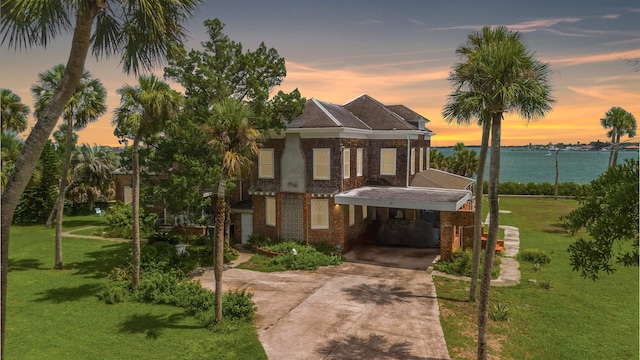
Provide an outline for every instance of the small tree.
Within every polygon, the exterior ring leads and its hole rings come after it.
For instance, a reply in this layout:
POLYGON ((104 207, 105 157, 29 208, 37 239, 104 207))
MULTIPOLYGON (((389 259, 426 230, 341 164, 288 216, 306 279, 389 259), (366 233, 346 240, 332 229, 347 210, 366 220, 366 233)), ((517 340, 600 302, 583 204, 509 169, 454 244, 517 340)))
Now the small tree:
POLYGON ((629 266, 638 266, 639 212, 640 205, 638 159, 627 159, 624 163, 610 168, 604 173, 590 183, 585 195, 579 198, 580 206, 561 219, 564 228, 574 235, 579 230, 585 228, 591 239, 581 238, 569 246, 570 262, 574 271, 579 271, 584 278, 598 279, 599 272, 605 272, 609 274, 615 271, 613 262, 629 266), (629 242, 631 247, 626 246, 629 242), (619 246, 614 246, 617 242, 619 246))
POLYGON ((602 126, 606 129, 610 129, 607 134, 611 139, 612 146, 611 149, 609 163, 608 167, 614 167, 617 163, 617 158, 620 144, 621 136, 627 135, 630 137, 636 136, 637 124, 635 117, 630 113, 620 107, 612 107, 605 115, 605 117, 600 120, 602 126))

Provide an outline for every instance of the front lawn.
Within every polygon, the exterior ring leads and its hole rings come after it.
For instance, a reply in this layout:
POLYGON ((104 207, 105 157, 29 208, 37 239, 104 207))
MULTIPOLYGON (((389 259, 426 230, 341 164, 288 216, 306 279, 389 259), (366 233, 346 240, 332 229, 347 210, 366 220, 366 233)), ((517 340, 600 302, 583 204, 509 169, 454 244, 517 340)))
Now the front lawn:
MULTIPOLYGON (((571 269, 567 247, 576 239, 564 232, 558 225, 558 218, 573 209, 578 204, 571 200, 500 198, 500 208, 513 213, 500 215, 500 224, 519 227, 520 233, 520 249, 540 249, 550 255, 552 262, 541 266, 537 273, 531 263, 520 262, 522 278, 520 285, 509 287, 491 287, 490 307, 501 302, 509 308, 509 321, 489 321, 489 344, 491 357, 499 359, 637 359, 639 351, 639 283, 637 267, 626 268, 619 266, 613 275, 602 274, 601 279, 594 282, 583 278, 571 269), (552 287, 547 290, 542 287, 541 283, 547 283, 552 287)), ((441 313, 441 320, 450 354, 453 359, 476 359, 477 305, 467 302, 469 283, 437 277, 435 281, 441 313)))
MULTIPOLYGON (((8 283, 6 343, 5 354, 8 359, 267 359, 253 326, 246 324, 237 324, 235 331, 215 332, 202 328, 194 318, 187 316, 182 308, 131 302, 107 305, 95 296, 106 282, 106 275, 113 267, 127 260, 130 243, 115 243, 109 241, 65 238, 63 244, 65 270, 53 270, 54 252, 54 230, 36 226, 12 228, 10 248, 8 283)), ((68 218, 63 230, 98 225, 100 217, 92 216, 68 218)))

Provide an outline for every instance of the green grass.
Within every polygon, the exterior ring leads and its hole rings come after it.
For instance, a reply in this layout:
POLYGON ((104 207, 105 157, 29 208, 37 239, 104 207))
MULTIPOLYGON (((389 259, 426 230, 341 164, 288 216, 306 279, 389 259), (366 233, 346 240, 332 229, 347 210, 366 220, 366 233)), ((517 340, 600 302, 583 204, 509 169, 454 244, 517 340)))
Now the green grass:
MULTIPOLYGON (((10 246, 8 285, 6 343, 5 354, 7 359, 223 359, 267 359, 254 328, 250 325, 238 325, 237 331, 224 333, 211 331, 201 328, 195 319, 185 315, 183 309, 169 306, 135 303, 105 304, 97 299, 96 294, 106 282, 106 275, 112 267, 127 260, 130 244, 96 240, 65 238, 63 244, 65 270, 53 270, 54 250, 54 231, 40 226, 13 227, 10 246)), ((70 217, 65 223, 65 229, 92 226, 98 218, 94 216, 70 217)))
MULTIPOLYGON (((583 278, 571 269, 567 247, 576 239, 566 234, 558 224, 558 218, 573 209, 578 204, 571 200, 500 198, 500 207, 513 213, 500 215, 500 224, 516 226, 520 229, 520 249, 535 248, 543 250, 551 256, 551 262, 541 266, 540 272, 534 272, 532 264, 520 263, 522 280, 520 285, 505 288, 491 287, 490 304, 502 302, 510 308, 510 319, 507 323, 490 321, 488 339, 492 354, 502 359, 637 359, 639 351, 639 283, 637 267, 626 268, 618 265, 617 272, 611 275, 604 274, 595 282, 583 278), (551 289, 545 290, 539 284, 544 281, 550 281, 551 289), (538 283, 532 283, 528 279, 535 279, 538 283)), ((477 327, 477 313, 476 304, 468 303, 468 283, 441 278, 437 278, 436 283, 441 313, 441 320, 451 357, 455 359, 475 359, 477 327)))

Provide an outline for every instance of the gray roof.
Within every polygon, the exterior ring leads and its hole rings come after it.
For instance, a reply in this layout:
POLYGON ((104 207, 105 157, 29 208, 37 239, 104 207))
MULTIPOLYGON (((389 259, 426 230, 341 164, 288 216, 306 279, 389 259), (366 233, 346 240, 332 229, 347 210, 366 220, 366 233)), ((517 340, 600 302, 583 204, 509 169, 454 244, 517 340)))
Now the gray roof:
POLYGON ((414 177, 410 185, 414 187, 445 188, 443 189, 466 189, 476 181, 473 179, 439 170, 435 169, 428 169, 414 175, 414 177))
POLYGON ((334 195, 335 204, 349 204, 353 205, 382 207, 447 211, 457 211, 468 201, 472 199, 471 191, 467 190, 460 190, 414 187, 383 187, 365 186, 334 195))
POLYGON ((344 107, 350 111, 370 127, 375 130, 415 130, 418 128, 406 121, 399 115, 365 93, 359 97, 345 104, 344 107))
POLYGON ((287 128, 321 128, 340 127, 360 129, 371 130, 367 125, 342 106, 313 99, 309 99, 306 104, 302 114, 287 125, 287 128))

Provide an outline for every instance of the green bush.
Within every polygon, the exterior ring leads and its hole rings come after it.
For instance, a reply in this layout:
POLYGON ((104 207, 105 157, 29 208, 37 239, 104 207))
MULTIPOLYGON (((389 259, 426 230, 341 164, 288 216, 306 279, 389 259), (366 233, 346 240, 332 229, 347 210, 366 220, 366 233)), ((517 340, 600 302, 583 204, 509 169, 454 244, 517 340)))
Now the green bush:
POLYGON ((551 257, 543 251, 538 249, 526 249, 520 251, 517 256, 518 260, 532 263, 537 264, 546 264, 551 261, 551 257))
POLYGON ((238 250, 225 244, 224 249, 223 257, 223 261, 225 264, 230 262, 238 258, 239 254, 238 250))
POLYGON ((244 290, 232 290, 224 294, 222 299, 223 305, 223 318, 247 322, 253 322, 257 308, 252 299, 253 294, 244 290))
POLYGON ((109 281, 107 284, 97 295, 98 298, 108 304, 114 304, 126 301, 131 294, 130 282, 118 281, 109 281))
POLYGON ((251 235, 250 235, 247 240, 249 247, 250 248, 255 246, 256 247, 262 247, 274 245, 278 243, 278 241, 264 236, 264 235, 259 234, 255 233, 251 235))
POLYGON ((288 270, 314 270, 321 266, 336 266, 341 264, 343 260, 342 255, 338 254, 326 255, 318 251, 312 246, 305 245, 294 241, 286 241, 270 246, 261 247, 269 251, 282 253, 282 254, 269 259, 269 265, 275 267, 283 267, 288 270), (296 249, 296 254, 293 253, 293 249, 296 249))
MULTIPOLYGON (((471 276, 472 272, 472 254, 471 250, 463 251, 461 248, 452 254, 452 259, 448 261, 440 261, 435 264, 434 269, 448 274, 460 276, 471 276)), ((492 278, 496 278, 499 276, 501 260, 500 256, 495 255, 491 275, 492 278)), ((482 251, 481 255, 479 273, 479 277, 482 277, 485 251, 482 251)))
POLYGON ((181 237, 174 233, 156 233, 148 237, 148 243, 162 242, 167 243, 173 245, 175 245, 181 242, 181 237))
POLYGON ((510 311, 507 305, 501 302, 500 303, 494 304, 490 310, 489 309, 489 314, 488 314, 490 319, 496 321, 508 321, 510 313, 510 311))
MULTIPOLYGON (((104 215, 104 219, 107 224, 106 231, 106 237, 118 237, 132 239, 132 226, 133 212, 131 204, 126 204, 119 203, 110 208, 104 215)), ((147 238, 152 236, 155 232, 154 226, 157 218, 157 214, 145 214, 144 210, 140 208, 139 220, 140 218, 140 234, 142 238, 147 238)))
MULTIPOLYGON (((500 195, 544 195, 551 196, 555 194, 555 185, 548 182, 538 183, 528 182, 530 183, 500 182, 498 190, 500 195)), ((575 197, 583 194, 587 185, 581 185, 571 182, 563 182, 558 184, 558 195, 575 197)), ((488 182, 485 182, 484 188, 486 193, 488 187, 488 182)))

